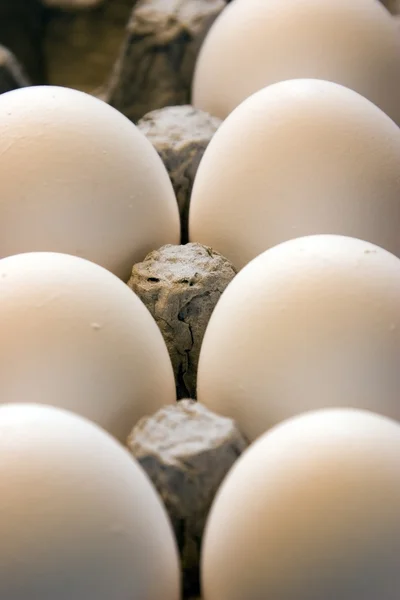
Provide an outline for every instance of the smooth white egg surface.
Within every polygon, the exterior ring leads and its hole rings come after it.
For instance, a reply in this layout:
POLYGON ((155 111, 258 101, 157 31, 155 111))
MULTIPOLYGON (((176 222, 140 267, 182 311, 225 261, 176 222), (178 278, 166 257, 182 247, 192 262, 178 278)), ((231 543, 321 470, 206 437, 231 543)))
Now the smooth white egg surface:
POLYGON ((0 95, 0 178, 2 189, 0 204, 0 257, 34 251, 51 251, 76 255, 101 265, 127 281, 133 264, 143 259, 147 253, 167 243, 179 243, 180 234, 179 213, 172 185, 164 165, 152 145, 132 122, 106 103, 80 91, 52 86, 40 86, 20 89, 0 95))
POLYGON ((279 83, 256 93, 233 112, 217 132, 206 150, 195 179, 191 200, 189 219, 189 240, 209 245, 232 261, 239 268, 268 248, 289 239, 312 234, 337 234, 366 239, 400 256, 400 237, 397 232, 400 221, 400 129, 379 109, 357 93, 337 84, 314 80, 296 80, 279 83))
POLYGON ((122 281, 102 267, 78 257, 54 253, 27 253, 0 260, 0 403, 29 402, 55 405, 75 412, 95 422, 123 441, 139 419, 176 400, 176 394, 172 366, 164 340, 151 314, 140 300, 122 281))
POLYGON ((216 306, 205 334, 199 360, 197 399, 214 411, 235 419, 243 433, 252 440, 280 421, 304 411, 334 406, 366 409, 400 420, 400 260, 388 252, 369 243, 346 237, 325 235, 295 239, 272 248, 249 263, 228 286, 216 306))
POLYGON ((161 501, 147 476, 125 449, 97 426, 71 413, 51 407, 21 404, 0 406, 0 597, 5 600, 157 600, 180 600, 178 556, 170 524, 161 501))
POLYGON ((297 78, 314 78, 336 82, 355 90, 375 103, 400 124, 400 39, 395 21, 378 0, 284 0, 238 0, 229 4, 213 24, 201 48, 196 67, 193 84, 193 105, 223 119, 247 97, 268 85, 281 81, 297 78))
POLYGON ((368 412, 345 410, 328 410, 300 416, 288 421, 263 436, 246 451, 233 467, 219 490, 210 514, 203 543, 202 576, 204 600, 336 600, 396 600, 400 593, 400 427, 398 423, 368 412))

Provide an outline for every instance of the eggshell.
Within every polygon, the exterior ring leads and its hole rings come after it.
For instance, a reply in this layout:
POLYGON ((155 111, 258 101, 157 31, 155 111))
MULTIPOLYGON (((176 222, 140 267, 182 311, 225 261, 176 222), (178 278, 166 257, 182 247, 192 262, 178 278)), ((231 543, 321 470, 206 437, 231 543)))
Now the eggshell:
POLYGON ((195 179, 191 200, 189 220, 190 239, 212 247, 228 258, 238 268, 268 248, 289 239, 312 234, 339 234, 365 239, 400 256, 400 237, 397 230, 400 219, 400 129, 379 109, 357 93, 335 83, 313 80, 294 80, 276 84, 256 93, 233 112, 216 133, 205 153, 195 179))
POLYGON ((123 441, 139 419, 176 400, 176 394, 172 366, 164 340, 151 314, 135 294, 118 278, 103 268, 81 258, 53 253, 29 253, 0 260, 0 402, 12 403, 29 402, 54 405, 71 410, 94 421, 123 441))
POLYGON ((76 255, 100 264, 127 281, 134 263, 143 259, 147 253, 167 243, 179 243, 180 235, 179 213, 172 185, 164 165, 152 145, 133 123, 109 105, 85 93, 70 89, 50 86, 40 86, 16 90, 0 96, 0 178, 2 189, 0 204, 0 257, 34 251, 51 251, 76 255))
POLYGON ((9 600, 134 600, 179 599, 179 575, 177 551, 170 524, 163 506, 149 479, 128 452, 100 428, 77 416, 59 409, 30 404, 0 406, 0 597, 9 600))
POLYGON ((193 103, 196 107, 223 119, 247 97, 268 85, 281 81, 298 78, 312 78, 333 81, 355 90, 376 104, 400 124, 400 39, 396 25, 389 12, 376 0, 284 0, 238 0, 227 6, 212 26, 203 44, 196 65, 193 86, 193 103))
POLYGON ((377 600, 396 600, 400 592, 400 426, 393 421, 367 412, 346 410, 327 410, 304 415, 288 421, 262 437, 248 449, 236 463, 219 490, 210 515, 203 544, 202 573, 204 600, 257 600, 270 598, 276 600, 377 600))
POLYGON ((400 260, 382 249, 364 241, 338 236, 321 235, 291 240, 267 251, 248 264, 227 287, 215 308, 206 331, 199 359, 197 400, 216 412, 235 419, 243 433, 252 440, 280 421, 304 411, 335 406, 367 409, 400 420, 400 260))

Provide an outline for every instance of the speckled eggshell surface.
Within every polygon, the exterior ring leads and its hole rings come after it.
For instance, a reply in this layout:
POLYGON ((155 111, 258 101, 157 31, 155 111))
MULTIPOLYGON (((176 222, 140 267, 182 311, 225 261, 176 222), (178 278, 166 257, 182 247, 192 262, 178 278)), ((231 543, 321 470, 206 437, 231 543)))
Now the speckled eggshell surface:
POLYGON ((365 239, 400 256, 400 238, 398 231, 400 220, 400 130, 394 122, 372 103, 353 91, 335 83, 315 80, 294 80, 275 84, 258 92, 244 102, 225 120, 206 149, 194 182, 189 215, 189 240, 209 245, 226 257, 238 268, 268 248, 292 238, 315 234, 338 234, 365 239))
POLYGON ((400 427, 398 423, 368 412, 347 410, 322 410, 292 419, 272 430, 257 441, 239 458, 220 488, 210 514, 203 543, 202 576, 204 600, 339 600, 396 600, 400 592, 400 427))
POLYGON ((324 0, 237 0, 227 6, 212 26, 201 48, 196 67, 193 85, 193 105, 220 118, 224 118, 247 97, 266 86, 281 81, 297 78, 313 78, 333 81, 355 90, 379 106, 400 124, 400 39, 396 22, 378 0, 335 0, 331 2, 324 0))
POLYGON ((167 514, 149 479, 128 452, 100 428, 80 417, 59 409, 31 404, 0 405, 0 598, 11 600, 180 600, 180 580, 177 551, 167 514))
POLYGON ((132 122, 106 103, 80 91, 52 86, 36 86, 13 91, 0 96, 0 179, 1 183, 0 218, 0 257, 32 251, 48 251, 72 254, 85 258, 103 266, 127 281, 133 264, 143 259, 148 252, 167 243, 179 243, 180 229, 178 208, 173 189, 166 170, 153 146, 132 122))
POLYGON ((197 399, 211 410, 236 420, 241 432, 252 441, 273 425, 304 411, 330 407, 349 407, 367 409, 400 421, 400 259, 370 243, 346 237, 324 235, 295 239, 272 248, 249 263, 226 288, 213 313, 205 334, 199 360, 197 399))
POLYGON ((78 257, 54 253, 27 253, 0 260, 0 403, 30 402, 55 405, 75 412, 95 422, 124 442, 131 429, 141 417, 151 414, 163 406, 175 402, 176 396, 172 366, 164 340, 152 316, 139 299, 122 281, 102 267, 78 257))

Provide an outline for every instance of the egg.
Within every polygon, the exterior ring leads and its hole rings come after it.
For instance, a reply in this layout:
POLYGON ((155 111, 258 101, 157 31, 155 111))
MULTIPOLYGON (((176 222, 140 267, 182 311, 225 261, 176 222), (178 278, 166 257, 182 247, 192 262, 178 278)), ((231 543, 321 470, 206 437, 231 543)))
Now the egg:
POLYGON ((149 311, 135 294, 117 277, 102 267, 81 258, 57 253, 28 253, 5 258, 0 261, 0 402, 7 403, 29 402, 55 405, 75 412, 95 422, 122 441, 126 439, 132 428, 141 417, 151 414, 163 406, 176 402, 176 393, 172 367, 168 352, 160 331, 149 311))
POLYGON ((223 483, 212 506, 203 543, 202 568, 203 600, 257 600, 269 598, 276 600, 396 600, 400 593, 400 426, 396 422, 369 412, 342 409, 338 410, 323 410, 293 418, 264 435, 239 458, 223 483))
POLYGON ((397 232, 400 221, 400 130, 392 120, 373 104, 352 90, 331 82, 315 80, 294 80, 278 83, 258 92, 241 104, 225 121, 215 135, 205 152, 195 179, 191 199, 189 222, 189 239, 213 247, 240 268, 266 249, 289 239, 314 234, 336 234, 365 239, 400 256, 400 237, 397 232))
POLYGON ((177 551, 170 523, 162 503, 148 477, 127 451, 105 432, 85 419, 61 409, 31 404, 18 404, 0 406, 0 597, 9 600, 157 600, 180 600, 179 572, 177 551))
POLYGON ((192 93, 194 106, 223 119, 247 97, 266 86, 280 81, 301 78, 312 78, 336 82, 352 89, 371 100, 400 124, 400 40, 396 24, 388 11, 376 0, 337 0, 330 2, 323 0, 238 0, 228 5, 213 24, 201 48, 196 64, 192 93))
POLYGON ((199 358, 197 399, 215 412, 235 419, 245 436, 253 440, 272 426, 301 412, 330 407, 350 407, 370 410, 400 421, 400 259, 384 250, 365 241, 339 236, 322 235, 295 239, 270 249, 249 263, 227 287, 215 308, 206 330, 199 358))
POLYGON ((0 204, 0 257, 35 251, 49 251, 76 255, 101 265, 125 280, 129 278, 133 264, 143 259, 147 253, 167 243, 179 244, 180 234, 179 211, 171 182, 163 163, 152 145, 133 123, 116 110, 97 98, 76 90, 50 86, 38 86, 15 90, 0 96, 0 179, 2 187, 2 198, 0 204))

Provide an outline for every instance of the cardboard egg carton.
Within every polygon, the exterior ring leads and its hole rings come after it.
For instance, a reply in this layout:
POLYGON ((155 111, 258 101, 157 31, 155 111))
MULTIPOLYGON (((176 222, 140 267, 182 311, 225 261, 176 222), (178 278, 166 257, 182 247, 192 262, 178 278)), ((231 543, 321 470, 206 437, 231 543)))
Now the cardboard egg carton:
MULTIPOLYGON (((3 51, 4 60, 1 64, 7 84, 0 88, 0 93, 30 84, 49 83, 77 88, 102 98, 141 126, 145 133, 150 121, 157 121, 156 115, 142 119, 150 112, 180 105, 190 111, 190 92, 196 58, 202 42, 212 24, 227 4, 225 0, 105 0, 9 0, 0 6, 0 43, 11 49, 3 51)), ((192 181, 182 183, 183 175, 174 171, 174 163, 186 164, 187 154, 186 147, 192 147, 193 139, 188 140, 184 126, 181 134, 187 146, 177 148, 175 160, 169 166, 170 153, 165 152, 165 138, 169 131, 150 131, 154 144, 165 162, 178 196, 183 185, 187 184, 182 201, 182 212, 187 211, 187 201, 196 166, 212 134, 209 130, 210 122, 206 120, 207 135, 196 137, 199 152, 187 168, 192 181)), ((149 436, 143 422, 128 442, 132 453, 144 461, 148 447, 152 441, 159 465, 164 466, 164 458, 151 438, 157 428, 152 427, 149 436)), ((211 426, 204 437, 202 452, 216 453, 222 449, 221 440, 216 445, 211 426)), ((225 444, 242 443, 233 423, 228 422, 225 444)), ((393 15, 400 15, 400 0, 386 0, 385 5, 393 15)), ((138 292, 141 279, 136 271, 136 278, 130 285, 138 292)), ((154 297, 145 290, 148 306, 150 310, 154 297)), ((174 325, 183 327, 187 324, 174 315, 174 325)), ((178 437, 175 445, 185 450, 184 439, 178 437)), ((176 300, 176 287, 180 282, 172 281, 172 295, 176 300)), ((186 300, 188 282, 184 283, 185 288, 180 295, 186 300)), ((192 392, 196 386, 192 380, 186 392, 192 392)), ((200 407, 200 413, 192 419, 205 419, 200 407)), ((165 127, 165 121, 160 120, 156 127, 165 127)), ((198 570, 198 554, 194 568, 198 570)), ((213 122, 214 132, 219 124, 213 122)), ((177 417, 168 415, 166 421, 177 417)), ((187 600, 201 600, 192 596, 187 600)), ((200 122, 204 115, 197 115, 200 122)), ((164 315, 158 315, 161 322, 164 315)))
POLYGON ((12 51, 21 64, 32 84, 50 84, 74 88, 100 96, 135 122, 150 111, 167 106, 189 104, 190 91, 196 57, 202 41, 212 23, 226 5, 225 0, 175 0, 168 2, 164 0, 4 0, 0 6, 0 43, 12 51))

